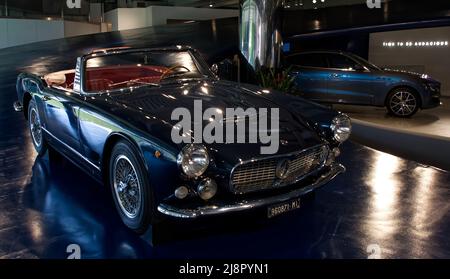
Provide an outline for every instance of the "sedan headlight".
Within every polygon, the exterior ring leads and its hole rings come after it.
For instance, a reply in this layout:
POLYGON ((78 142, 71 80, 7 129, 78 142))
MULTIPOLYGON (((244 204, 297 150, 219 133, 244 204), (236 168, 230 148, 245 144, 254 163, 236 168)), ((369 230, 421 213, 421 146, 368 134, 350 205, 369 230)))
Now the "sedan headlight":
POLYGON ((210 158, 206 147, 202 145, 196 144, 191 144, 185 146, 179 154, 177 160, 177 162, 181 169, 188 177, 193 178, 201 176, 205 172, 208 167, 210 158))
POLYGON ((350 118, 346 115, 344 114, 340 114, 337 116, 332 120, 331 129, 333 131, 335 140, 341 143, 347 140, 351 134, 352 126, 350 118))

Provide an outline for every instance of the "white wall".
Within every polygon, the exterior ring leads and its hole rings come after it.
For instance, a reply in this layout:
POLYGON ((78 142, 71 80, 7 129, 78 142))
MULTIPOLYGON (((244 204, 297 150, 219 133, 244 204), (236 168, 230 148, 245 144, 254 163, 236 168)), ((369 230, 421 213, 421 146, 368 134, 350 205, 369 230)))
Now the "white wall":
POLYGON ((116 31, 119 30, 119 22, 118 11, 121 9, 116 9, 105 13, 104 18, 105 16, 105 21, 111 24, 112 30, 116 31))
POLYGON ((145 8, 125 8, 123 9, 118 9, 118 30, 125 30, 129 29, 142 28, 148 26, 146 10, 145 8))
MULTIPOLYGON (((4 48, 36 42, 88 34, 97 33, 102 31, 101 25, 91 24, 87 23, 56 20, 44 20, 22 19, 14 19, 0 18, 0 48, 4 48)), ((107 28, 106 23, 105 26, 103 29, 107 28)))
POLYGON ((55 21, 23 19, 8 19, 0 19, 0 48, 8 47, 40 41, 55 39, 64 37, 64 25, 62 21, 55 21))
POLYGON ((7 47, 7 26, 3 19, 0 19, 0 48, 4 48, 7 47))
POLYGON ((99 25, 80 22, 66 21, 64 21, 64 31, 65 37, 70 37, 82 35, 92 34, 101 32, 101 26, 99 25))
POLYGON ((450 96, 450 73, 449 69, 450 61, 450 46, 399 47, 397 46, 391 47, 383 46, 383 42, 424 42, 447 41, 450 43, 450 27, 438 27, 434 28, 427 28, 385 32, 373 33, 370 35, 369 52, 369 60, 377 65, 391 67, 396 67, 425 73, 438 80, 442 83, 442 95, 450 96))
POLYGON ((158 25, 163 25, 167 23, 167 19, 192 20, 205 20, 218 18, 237 17, 238 15, 238 10, 220 9, 194 8, 190 7, 153 6, 150 6, 146 8, 121 8, 110 11, 105 14, 105 18, 106 22, 110 22, 114 31, 140 28, 158 25))
POLYGON ((119 8, 105 13, 105 21, 111 23, 113 31, 122 30, 141 28, 148 26, 146 8, 119 8))
POLYGON ((159 25, 163 25, 167 23, 167 19, 190 20, 206 20, 219 18, 238 17, 238 10, 222 9, 213 9, 203 8, 183 7, 159 6, 151 6, 146 9, 150 10, 151 18, 151 22, 152 26, 159 25))

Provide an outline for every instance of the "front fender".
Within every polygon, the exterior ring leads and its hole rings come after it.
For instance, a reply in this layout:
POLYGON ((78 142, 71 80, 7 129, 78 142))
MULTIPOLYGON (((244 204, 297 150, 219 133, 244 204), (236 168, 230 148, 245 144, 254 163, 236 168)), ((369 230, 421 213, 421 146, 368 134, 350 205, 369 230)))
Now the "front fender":
POLYGON ((18 98, 18 102, 19 100, 23 104, 25 92, 27 92, 31 94, 36 94, 43 91, 46 86, 45 85, 43 80, 38 76, 33 74, 27 73, 22 73, 18 75, 16 83, 16 90, 18 98))
POLYGON ((426 93, 424 88, 420 81, 413 80, 402 78, 400 78, 395 80, 395 81, 388 84, 388 89, 387 89, 385 94, 379 96, 377 100, 376 99, 376 104, 383 106, 385 106, 389 93, 398 88, 406 87, 411 88, 417 92, 418 93, 422 103, 427 99, 427 93, 426 93))
POLYGON ((110 137, 115 137, 119 136, 127 140, 137 148, 138 155, 144 164, 148 177, 149 181, 155 195, 156 202, 159 202, 172 195, 177 187, 181 186, 182 182, 180 179, 180 173, 173 150, 169 150, 160 146, 149 139, 144 137, 135 135, 131 136, 121 133, 112 133, 110 137))
MULTIPOLYGON (((26 99, 27 92, 33 100, 34 99, 38 107, 38 110, 40 114, 41 120, 45 120, 44 109, 44 105, 41 98, 42 94, 46 87, 43 80, 38 76, 33 74, 27 73, 21 73, 17 78, 16 85, 17 99, 21 106, 26 119, 28 116, 28 104, 30 99, 26 99)), ((42 124, 45 126, 45 123, 42 124)))
POLYGON ((180 173, 176 160, 176 156, 171 153, 163 151, 162 149, 147 141, 140 141, 139 146, 143 159, 146 165, 149 180, 154 192, 156 199, 158 203, 172 195, 174 193, 175 189, 183 185, 183 181, 181 180, 180 173), (158 158, 157 153, 161 155, 158 158))

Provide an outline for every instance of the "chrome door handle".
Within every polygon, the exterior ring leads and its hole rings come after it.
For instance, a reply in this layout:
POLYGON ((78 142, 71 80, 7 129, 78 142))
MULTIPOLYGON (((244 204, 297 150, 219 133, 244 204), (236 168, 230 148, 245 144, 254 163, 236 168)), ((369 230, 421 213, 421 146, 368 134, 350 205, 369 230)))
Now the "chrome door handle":
POLYGON ((50 97, 46 95, 45 94, 42 98, 43 101, 48 101, 52 98, 50 97))
POLYGON ((334 77, 335 78, 339 76, 338 74, 334 73, 330 75, 332 76, 330 77, 334 77))

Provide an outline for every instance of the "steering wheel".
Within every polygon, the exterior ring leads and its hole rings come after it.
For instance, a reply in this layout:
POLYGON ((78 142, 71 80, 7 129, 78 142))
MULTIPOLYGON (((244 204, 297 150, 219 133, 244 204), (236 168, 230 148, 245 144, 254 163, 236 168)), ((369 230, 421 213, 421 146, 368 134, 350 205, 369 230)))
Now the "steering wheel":
POLYGON ((187 70, 187 72, 191 72, 192 71, 188 68, 182 65, 176 65, 174 66, 173 66, 164 71, 164 72, 160 77, 160 81, 164 79, 167 75, 173 72, 174 70, 179 68, 187 70))

